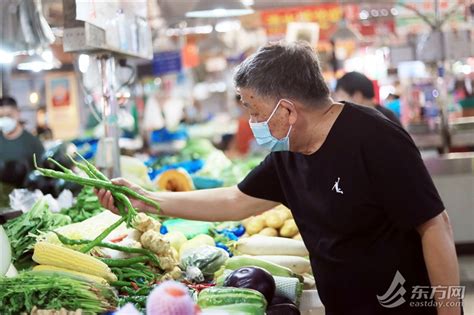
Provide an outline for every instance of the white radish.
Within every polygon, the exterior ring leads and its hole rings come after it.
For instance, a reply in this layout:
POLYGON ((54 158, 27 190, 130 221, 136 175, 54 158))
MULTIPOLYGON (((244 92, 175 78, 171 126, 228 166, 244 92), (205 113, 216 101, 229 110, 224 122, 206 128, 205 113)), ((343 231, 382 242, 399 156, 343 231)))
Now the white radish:
POLYGON ((248 238, 241 238, 237 243, 236 249, 240 254, 257 255, 285 255, 307 257, 309 254, 302 240, 296 240, 280 237, 271 237, 259 235, 255 235, 248 238))
POLYGON ((266 255, 264 256, 254 256, 257 258, 270 262, 277 264, 284 267, 288 268, 297 274, 301 274, 308 273, 311 268, 310 261, 307 259, 299 256, 277 255, 266 255))
POLYGON ((304 290, 311 290, 316 288, 316 285, 315 280, 313 276, 309 274, 305 274, 307 275, 303 275, 304 283, 303 281, 303 286, 304 290))

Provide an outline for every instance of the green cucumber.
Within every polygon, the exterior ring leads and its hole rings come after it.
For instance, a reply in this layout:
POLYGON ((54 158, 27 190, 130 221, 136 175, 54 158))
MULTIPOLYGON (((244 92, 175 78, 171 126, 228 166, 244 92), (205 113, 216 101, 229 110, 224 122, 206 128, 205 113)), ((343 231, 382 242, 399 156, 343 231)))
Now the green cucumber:
POLYGON ((237 304, 243 303, 248 304, 252 304, 257 306, 264 310, 266 310, 267 302, 264 296, 259 292, 255 290, 249 289, 240 288, 224 287, 213 287, 201 291, 198 297, 198 305, 202 308, 217 306, 237 304))
POLYGON ((266 310, 262 309, 260 305, 247 303, 237 303, 239 304, 215 306, 203 309, 201 310, 204 311, 225 311, 226 314, 233 315, 264 315, 265 311, 266 310))

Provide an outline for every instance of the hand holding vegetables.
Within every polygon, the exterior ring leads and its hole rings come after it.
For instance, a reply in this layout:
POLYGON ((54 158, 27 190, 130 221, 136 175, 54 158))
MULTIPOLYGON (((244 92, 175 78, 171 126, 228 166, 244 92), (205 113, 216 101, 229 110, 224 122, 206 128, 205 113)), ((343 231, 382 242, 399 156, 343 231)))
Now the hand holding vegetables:
POLYGON ((62 171, 57 171, 38 167, 35 156, 33 158, 35 167, 43 176, 61 179, 79 184, 85 186, 90 186, 99 189, 106 189, 110 191, 109 199, 113 196, 116 200, 115 209, 113 202, 108 205, 116 211, 118 209, 121 214, 127 217, 127 223, 129 226, 131 222, 136 214, 135 208, 129 198, 139 200, 143 203, 145 203, 156 212, 159 211, 159 206, 157 202, 147 197, 132 184, 128 182, 128 186, 124 185, 124 180, 118 179, 116 184, 113 183, 94 166, 78 154, 78 155, 83 161, 83 163, 79 163, 70 157, 76 167, 83 171, 88 177, 83 177, 78 175, 52 159, 47 159, 62 171), (126 207, 127 213, 124 212, 126 207))
MULTIPOLYGON (((149 196, 149 192, 137 185, 132 183, 127 180, 123 178, 118 178, 116 179, 112 179, 111 182, 115 187, 121 187, 134 192, 134 194, 128 196, 133 207, 140 210, 145 212, 156 213, 158 212, 158 208, 156 206, 156 201, 152 203, 144 200, 152 200, 149 196), (137 198, 135 195, 142 196, 142 198, 137 198)), ((102 206, 118 214, 119 209, 115 205, 114 196, 110 189, 106 188, 98 187, 97 186, 96 193, 102 206)))

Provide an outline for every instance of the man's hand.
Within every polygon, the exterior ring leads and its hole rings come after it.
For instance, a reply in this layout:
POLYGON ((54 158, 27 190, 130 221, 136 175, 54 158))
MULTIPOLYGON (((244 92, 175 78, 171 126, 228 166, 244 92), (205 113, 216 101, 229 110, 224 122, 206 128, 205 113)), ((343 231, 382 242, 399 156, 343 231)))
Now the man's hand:
MULTIPOLYGON (((104 189, 100 189, 95 191, 98 197, 100 202, 103 207, 110 210, 115 213, 118 213, 118 210, 114 203, 114 199, 111 192, 104 189)), ((122 178, 112 179, 112 183, 115 185, 128 187, 133 190, 139 194, 145 196, 149 196, 151 193, 143 189, 139 186, 132 183, 122 178)), ((129 198, 134 208, 138 209, 138 210, 147 212, 148 211, 152 211, 152 207, 144 202, 140 200, 132 199, 134 198, 129 198)))

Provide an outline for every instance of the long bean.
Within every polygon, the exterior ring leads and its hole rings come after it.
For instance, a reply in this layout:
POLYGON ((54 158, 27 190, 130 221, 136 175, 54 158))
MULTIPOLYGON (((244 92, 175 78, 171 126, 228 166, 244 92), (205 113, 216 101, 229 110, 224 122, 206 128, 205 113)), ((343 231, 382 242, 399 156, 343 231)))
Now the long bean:
MULTIPOLYGON (((82 160, 84 164, 92 175, 96 177, 95 178, 107 181, 110 181, 106 176, 91 163, 80 154, 77 151, 76 154, 82 160)), ((126 195, 122 193, 112 192, 113 197, 118 201, 123 203, 129 212, 136 215, 136 211, 131 203, 129 199, 126 195)), ((131 224, 130 219, 131 221, 132 217, 131 215, 128 222, 126 223, 131 224)), ((159 212, 159 206, 155 209, 159 212)))
POLYGON ((120 219, 110 226, 105 230, 97 237, 80 250, 83 254, 88 252, 98 244, 102 242, 102 240, 106 238, 109 234, 124 222, 125 222, 126 218, 125 217, 121 217, 120 219))
POLYGON ((69 169, 68 169, 64 166, 58 162, 51 158, 48 158, 47 160, 55 165, 65 173, 68 174, 75 174, 69 169))
MULTIPOLYGON (((124 194, 120 193, 112 192, 113 196, 118 201, 116 205, 119 210, 120 215, 123 216, 127 215, 124 208, 125 206, 131 214, 127 218, 127 226, 130 226, 132 218, 136 215, 136 211, 133 207, 128 199, 124 194), (120 203, 121 202, 125 205, 121 205, 120 203)), ((72 156, 68 155, 69 159, 71 160, 73 164, 89 176, 90 178, 102 180, 110 182, 108 178, 94 167, 95 171, 88 166, 89 165, 77 162, 72 156)), ((83 156, 76 152, 77 155, 82 159, 87 161, 83 156)), ((93 164, 87 162, 91 165, 93 164)))
POLYGON ((148 256, 140 256, 136 257, 123 259, 115 259, 101 258, 100 260, 107 264, 110 267, 124 267, 132 265, 136 263, 145 262, 149 261, 150 260, 148 256))
POLYGON ((81 153, 76 152, 76 155, 82 160, 84 164, 89 170, 96 178, 108 181, 110 180, 101 172, 91 163, 80 154, 81 153))
POLYGON ((55 178, 73 182, 85 186, 90 186, 98 188, 102 188, 108 190, 116 192, 120 192, 126 195, 130 196, 134 198, 142 201, 154 207, 158 210, 159 206, 157 202, 137 193, 133 190, 127 187, 123 186, 118 186, 104 180, 100 180, 95 178, 87 178, 74 174, 66 173, 48 169, 38 167, 36 162, 36 158, 34 155, 34 163, 35 167, 43 176, 55 178))
POLYGON ((126 281, 115 281, 110 283, 113 286, 118 287, 122 287, 131 286, 131 283, 126 281))

